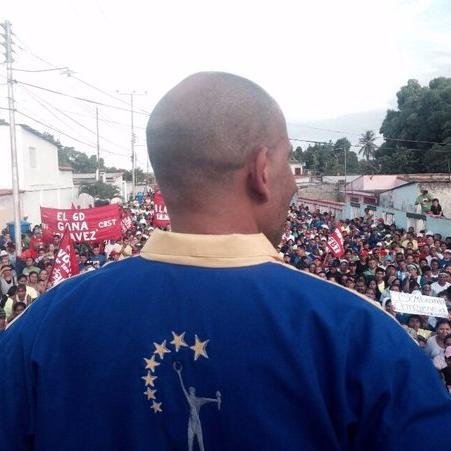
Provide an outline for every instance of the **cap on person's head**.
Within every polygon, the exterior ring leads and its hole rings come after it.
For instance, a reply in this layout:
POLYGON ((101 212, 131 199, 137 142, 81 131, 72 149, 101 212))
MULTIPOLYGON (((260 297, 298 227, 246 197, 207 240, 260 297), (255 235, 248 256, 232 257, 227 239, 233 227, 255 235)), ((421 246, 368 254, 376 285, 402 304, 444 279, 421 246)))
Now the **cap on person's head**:
POLYGON ((375 245, 380 247, 383 246, 382 242, 379 242, 375 245))
POLYGON ((0 253, 0 257, 8 256, 8 254, 5 250, 1 250, 0 253))
POLYGON ((433 236, 434 235, 433 232, 429 231, 426 231, 425 236, 433 236))

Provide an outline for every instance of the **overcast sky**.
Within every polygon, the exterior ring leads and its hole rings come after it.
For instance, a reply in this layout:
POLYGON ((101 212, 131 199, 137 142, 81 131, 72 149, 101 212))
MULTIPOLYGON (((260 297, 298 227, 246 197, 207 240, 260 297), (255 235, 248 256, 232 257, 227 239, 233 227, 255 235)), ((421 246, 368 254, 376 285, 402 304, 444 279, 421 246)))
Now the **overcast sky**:
MULTIPOLYGON (((24 69, 40 69, 51 67, 32 56, 30 51, 56 66, 68 66, 79 78, 116 96, 116 90, 146 92, 147 96, 136 96, 137 108, 149 110, 168 89, 189 74, 203 70, 220 70, 240 74, 259 83, 277 99, 290 122, 311 123, 345 115, 394 107, 396 91, 411 77, 425 83, 437 76, 451 76, 451 0, 317 0, 277 1, 151 0, 141 1, 89 0, 41 1, 2 0, 1 20, 8 19, 12 24, 19 46, 15 66, 24 69)), ((96 135, 74 123, 73 118, 95 131, 95 106, 19 85, 17 90, 18 108, 63 132, 92 145, 87 146, 53 132, 62 142, 92 154, 96 135)), ((129 118, 128 113, 101 107, 101 121, 114 121, 120 124, 101 122, 102 147, 107 163, 128 168, 129 118)), ((15 79, 120 106, 127 106, 56 71, 39 73, 15 72, 15 79)), ((145 170, 146 160, 144 146, 137 146, 138 162, 145 170)), ((144 129, 136 128, 138 144, 144 144, 144 129)), ((145 127, 145 115, 136 114, 137 127, 145 127)), ((4 82, 4 66, 0 66, 0 84, 4 82)), ((27 120, 30 125, 42 131, 45 127, 27 120)), ((0 105, 5 106, 7 101, 0 97, 0 105)), ((0 110, 0 118, 7 112, 0 110)))

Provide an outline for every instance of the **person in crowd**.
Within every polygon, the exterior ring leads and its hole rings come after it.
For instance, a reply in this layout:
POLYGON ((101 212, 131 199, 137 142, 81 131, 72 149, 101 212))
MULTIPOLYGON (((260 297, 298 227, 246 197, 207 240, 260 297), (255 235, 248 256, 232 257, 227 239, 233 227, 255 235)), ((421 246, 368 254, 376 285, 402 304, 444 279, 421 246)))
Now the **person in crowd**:
MULTIPOLYGON (((441 374, 442 374, 443 380, 448 391, 451 395, 451 345, 450 345, 446 347, 444 356, 446 365, 440 370, 441 374)), ((447 340, 447 342, 450 342, 451 340, 447 340)))
MULTIPOLYGON (((141 252, 141 258, 126 259, 64 282, 37 300, 6 332, 0 342, 0 367, 7 369, 0 381, 0 404, 10 406, 0 423, 0 442, 11 448, 35 442, 43 449, 140 449, 152 442, 157 449, 187 449, 196 441, 200 448, 260 450, 289 449, 350 449, 383 450, 444 448, 448 441, 441 433, 451 421, 451 403, 430 363, 401 327, 371 301, 342 288, 349 280, 348 269, 335 258, 325 244, 331 230, 339 226, 333 216, 295 208, 286 213, 296 187, 288 164, 291 149, 284 119, 275 101, 250 81, 226 74, 208 73, 188 78, 165 96, 152 113, 148 127, 149 155, 170 214, 172 232, 156 230, 141 252), (201 398, 195 395, 197 386, 203 392, 216 391, 217 416, 212 413, 202 429, 201 398), (298 245, 304 246, 312 263, 305 272, 289 266, 298 245), (324 382, 332 359, 338 385, 324 382), (192 408, 189 420, 177 404, 184 396, 192 408), (336 340, 337 317, 348 334, 345 340, 336 340), (138 309, 130 309, 132 299, 145 299, 138 309), (267 366, 258 352, 245 352, 263 346, 267 366), (182 389, 179 398, 174 391, 174 374, 182 389), (277 412, 277 424, 268 421, 267 412, 277 412), (304 346, 289 346, 289 354, 284 353, 287 343, 299 343, 304 346), (98 334, 97 318, 102 317, 102 333, 98 334), (188 379, 193 384, 187 392, 183 381, 188 379), (102 388, 108 367, 108 388, 102 388), (130 330, 123 334, 124 316, 130 330), (87 423, 91 433, 80 434, 87 423), (411 393, 422 393, 414 400, 411 393)), ((343 224, 344 243, 356 255, 367 246, 369 263, 358 283, 363 294, 378 289, 375 273, 392 256, 381 244, 390 228, 381 221, 374 223, 361 219, 343 224)), ((134 225, 147 235, 148 225, 137 201, 134 225)), ((122 253, 111 244, 107 257, 120 259, 122 253)), ((405 250, 413 264, 413 242, 405 250)), ((390 299, 385 307, 395 317, 390 299)))
POLYGON ((449 281, 450 277, 448 273, 444 271, 443 271, 439 273, 437 282, 432 283, 431 286, 431 292, 432 296, 437 296, 439 292, 440 292, 447 289, 451 284, 449 281))
POLYGON ((18 302, 15 302, 12 308, 12 313, 10 317, 8 319, 8 323, 10 323, 16 319, 26 308, 26 304, 25 303, 21 301, 16 301, 18 302))
POLYGON ((25 261, 25 267, 22 271, 22 274, 26 276, 28 276, 30 272, 34 271, 35 272, 39 274, 40 270, 40 268, 36 266, 34 266, 35 264, 33 257, 29 256, 31 257, 27 257, 25 261))
POLYGON ((410 315, 408 318, 407 323, 407 327, 415 331, 416 337, 421 336, 425 339, 429 339, 431 332, 430 330, 422 328, 423 321, 420 315, 410 315))
POLYGON ((101 249, 99 244, 95 244, 92 248, 92 254, 90 258, 94 263, 94 265, 98 268, 100 268, 106 263, 107 259, 105 255, 101 252, 101 249))
POLYGON ((445 353, 448 347, 451 347, 451 334, 449 334, 444 337, 443 341, 444 345, 444 349, 443 352, 438 353, 433 359, 433 364, 435 368, 439 371, 440 371, 447 366, 446 358, 445 357, 445 353))
POLYGON ((444 351, 445 347, 444 339, 447 335, 451 334, 451 324, 449 320, 442 318, 437 321, 435 330, 436 334, 432 336, 428 339, 427 344, 425 351, 431 359, 432 359, 438 355, 442 355, 444 351))
POLYGON ((12 271, 12 267, 9 265, 3 265, 0 269, 0 295, 6 295, 11 287, 17 285, 17 280, 13 274, 12 271))
POLYGON ((419 205, 421 210, 421 213, 429 213, 431 210, 432 203, 433 199, 432 195, 429 193, 427 189, 422 189, 420 195, 416 198, 415 205, 419 205))
POLYGON ((3 307, 5 311, 6 315, 6 318, 9 318, 12 314, 13 310, 13 306, 17 301, 17 286, 13 286, 11 287, 10 287, 7 293, 5 301, 3 303, 3 307))
POLYGON ((429 214, 434 217, 443 217, 443 211, 438 198, 434 198, 432 201, 432 203, 429 214))
POLYGON ((4 331, 6 326, 6 313, 4 309, 0 306, 0 333, 4 331))

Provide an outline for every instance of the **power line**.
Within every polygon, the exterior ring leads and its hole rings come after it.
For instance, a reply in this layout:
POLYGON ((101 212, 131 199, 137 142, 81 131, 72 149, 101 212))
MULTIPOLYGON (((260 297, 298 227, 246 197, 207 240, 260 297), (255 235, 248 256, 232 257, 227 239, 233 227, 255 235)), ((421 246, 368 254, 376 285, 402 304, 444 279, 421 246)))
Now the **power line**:
MULTIPOLYGON (((118 125, 130 128, 130 123, 125 123, 116 121, 109 119, 103 119, 99 118, 99 122, 110 123, 108 124, 118 125)), ((69 114, 73 114, 73 115, 85 117, 93 119, 95 119, 95 116, 78 112, 70 111, 64 109, 60 109, 60 111, 63 111, 69 114)), ((144 130, 147 128, 145 127, 140 127, 135 125, 134 127, 140 129, 144 130)))
MULTIPOLYGON (((32 56, 53 68, 41 71, 21 70, 27 72, 41 72, 58 70, 65 69, 66 71, 66 75, 76 80, 92 89, 97 91, 108 97, 113 99, 123 104, 129 105, 127 104, 129 103, 120 98, 115 96, 112 94, 74 75, 75 71, 71 70, 67 67, 58 67, 54 64, 47 60, 41 57, 32 51, 29 46, 24 43, 22 39, 16 38, 21 42, 25 48, 19 46, 20 49, 28 53, 32 56)), ((150 115, 149 111, 142 110, 138 110, 134 112, 140 112, 143 114, 150 115)), ((20 70, 19 68, 15 70, 20 70)))
POLYGON ((48 72, 52 71, 61 70, 67 69, 67 67, 57 67, 55 68, 49 69, 45 69, 33 70, 27 69, 13 68, 14 71, 27 72, 35 73, 44 72, 48 72))
MULTIPOLYGON (((29 119, 53 131, 69 138, 77 142, 87 146, 89 147, 96 148, 96 146, 88 142, 83 141, 68 134, 47 124, 42 121, 31 116, 21 111, 16 109, 16 112, 29 119)), ((123 154, 103 149, 103 152, 105 152, 109 154, 115 155, 123 157, 127 157, 129 156, 123 154)))
MULTIPOLYGON (((382 135, 377 135, 374 139, 382 139, 386 141, 392 141, 405 142, 425 144, 431 144, 446 145, 446 143, 441 142, 429 141, 417 140, 413 140, 398 138, 385 137, 382 135)), ((316 127, 303 124, 288 123, 291 125, 295 125, 301 127, 308 128, 316 130, 342 134, 358 136, 362 136, 362 134, 357 133, 343 130, 339 130, 324 128, 316 127)))
MULTIPOLYGON (((304 142, 312 144, 326 145, 335 146, 332 142, 321 141, 309 140, 297 138, 289 138, 290 141, 300 142, 304 142)), ((424 153, 425 149, 411 148, 400 147, 390 148, 385 147, 382 150, 410 151, 420 151, 424 153)), ((426 149, 431 150, 438 153, 446 153, 451 152, 451 147, 439 150, 437 149, 426 149)), ((350 144, 350 147, 356 147, 361 148, 361 145, 350 144)), ((342 150, 345 148, 341 147, 342 148, 334 148, 337 150, 342 150)), ((443 146, 450 146, 449 144, 443 143, 443 146)), ((399 141, 403 141, 400 138, 399 141)))
MULTIPOLYGON (((129 109, 124 108, 109 104, 104 103, 81 97, 75 96, 65 93, 40 86, 16 80, 15 79, 15 83, 46 91, 55 94, 63 96, 77 100, 89 103, 123 111, 130 113, 129 109)), ((149 113, 143 113, 139 111, 134 111, 138 114, 141 114, 149 117, 149 113)))
MULTIPOLYGON (((39 103, 53 115, 58 119, 61 120, 61 119, 45 106, 47 105, 57 111, 57 112, 70 120, 80 127, 86 130, 97 137, 97 132, 91 129, 75 119, 70 116, 55 106, 41 98, 35 94, 31 93, 28 89, 22 87, 30 96, 34 98, 35 101, 39 103)), ((102 140, 103 140, 119 148, 125 150, 129 151, 126 148, 102 136, 102 140)))

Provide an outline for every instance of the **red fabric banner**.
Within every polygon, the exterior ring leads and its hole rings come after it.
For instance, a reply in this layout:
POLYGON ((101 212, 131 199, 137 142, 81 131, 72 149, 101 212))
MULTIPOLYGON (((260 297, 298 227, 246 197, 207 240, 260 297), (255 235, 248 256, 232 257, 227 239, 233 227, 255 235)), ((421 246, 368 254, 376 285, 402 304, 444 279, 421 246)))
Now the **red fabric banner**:
POLYGON ((125 235, 128 230, 132 228, 133 224, 133 223, 132 219, 129 213, 122 210, 122 216, 121 225, 122 233, 125 235))
POLYGON ((164 228, 170 224, 170 220, 164 200, 160 192, 156 192, 154 196, 154 207, 155 213, 154 211, 153 226, 158 227, 164 228))
POLYGON ((120 239, 122 237, 121 222, 121 213, 118 204, 110 205, 87 209, 57 209, 41 207, 41 218, 44 241, 50 241, 54 234, 61 234, 67 229, 70 233, 71 240, 78 243, 83 242, 93 243, 108 240, 120 239))
POLYGON ((333 254, 336 258, 340 258, 344 253, 344 242, 342 234, 340 230, 340 226, 337 226, 333 233, 330 235, 327 243, 328 247, 333 254))
POLYGON ((79 266, 72 241, 70 237, 70 233, 67 228, 63 234, 63 235, 51 274, 50 275, 48 283, 50 287, 54 286, 67 279, 79 273, 79 266))

